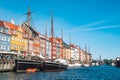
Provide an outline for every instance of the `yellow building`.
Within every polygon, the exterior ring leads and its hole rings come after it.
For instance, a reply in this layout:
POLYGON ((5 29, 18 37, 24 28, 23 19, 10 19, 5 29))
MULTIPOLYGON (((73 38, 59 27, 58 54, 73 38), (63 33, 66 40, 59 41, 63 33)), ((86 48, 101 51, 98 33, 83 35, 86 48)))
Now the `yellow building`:
POLYGON ((5 22, 6 25, 9 29, 9 31, 11 35, 11 40, 10 44, 11 42, 10 47, 11 51, 16 51, 14 52, 21 53, 26 52, 27 48, 27 40, 25 39, 26 35, 25 34, 24 29, 19 26, 13 24, 8 22, 5 22))

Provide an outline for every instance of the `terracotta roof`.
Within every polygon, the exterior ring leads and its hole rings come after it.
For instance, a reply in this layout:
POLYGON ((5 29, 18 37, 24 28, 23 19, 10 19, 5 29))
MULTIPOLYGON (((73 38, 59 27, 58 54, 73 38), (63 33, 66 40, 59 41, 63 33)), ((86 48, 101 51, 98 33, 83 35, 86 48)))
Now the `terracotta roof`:
POLYGON ((13 30, 17 30, 19 26, 16 25, 9 22, 5 22, 6 26, 7 27, 13 30))
POLYGON ((60 44, 62 42, 62 38, 56 38, 56 39, 60 44))
POLYGON ((5 27, 4 22, 2 21, 0 21, 0 25, 1 27, 5 27))

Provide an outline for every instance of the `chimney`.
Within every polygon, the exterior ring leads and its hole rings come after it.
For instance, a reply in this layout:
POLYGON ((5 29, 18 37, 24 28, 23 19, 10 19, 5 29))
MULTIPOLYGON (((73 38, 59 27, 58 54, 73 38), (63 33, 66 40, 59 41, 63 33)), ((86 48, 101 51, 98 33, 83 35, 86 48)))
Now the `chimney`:
POLYGON ((14 19, 11 19, 11 23, 14 24, 15 24, 14 19))

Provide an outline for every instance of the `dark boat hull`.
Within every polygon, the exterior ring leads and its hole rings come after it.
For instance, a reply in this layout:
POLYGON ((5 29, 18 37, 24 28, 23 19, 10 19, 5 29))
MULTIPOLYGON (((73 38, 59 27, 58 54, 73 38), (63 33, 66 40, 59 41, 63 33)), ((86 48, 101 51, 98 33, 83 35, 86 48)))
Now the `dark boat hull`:
POLYGON ((68 66, 69 65, 65 65, 60 63, 48 62, 44 62, 43 65, 43 71, 48 72, 57 72, 67 70, 68 66))
POLYGON ((119 67, 120 69, 120 61, 116 61, 116 67, 119 67))
POLYGON ((36 72, 37 71, 43 70, 42 69, 43 65, 43 61, 39 61, 27 60, 15 60, 15 64, 14 71, 17 72, 27 72, 28 71, 29 72, 31 68, 32 71, 30 72, 34 71, 36 72))

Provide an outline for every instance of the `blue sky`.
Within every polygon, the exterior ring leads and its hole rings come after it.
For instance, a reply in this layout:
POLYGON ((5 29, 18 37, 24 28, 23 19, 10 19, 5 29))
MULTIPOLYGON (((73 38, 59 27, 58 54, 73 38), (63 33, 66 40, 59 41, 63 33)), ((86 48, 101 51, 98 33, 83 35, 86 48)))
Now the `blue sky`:
POLYGON ((63 30, 64 38, 64 42, 65 40, 68 44, 69 42, 69 38, 71 35, 71 39, 72 43, 79 45, 83 50, 86 43, 88 48, 89 46, 90 50, 91 54, 92 54, 94 59, 98 59, 100 54, 101 55, 103 60, 105 58, 110 59, 114 59, 119 56, 120 56, 120 4, 120 0, 0 0, 0 20, 11 21, 9 20, 14 19, 15 23, 15 24, 19 24, 19 25, 26 20, 26 15, 22 15, 27 11, 28 6, 30 6, 32 12, 33 11, 34 12, 31 17, 31 25, 33 25, 33 27, 41 33, 44 34, 46 24, 48 28, 48 36, 50 33, 50 13, 52 9, 54 16, 54 21, 55 35, 60 37, 61 31, 62 30, 63 30))

